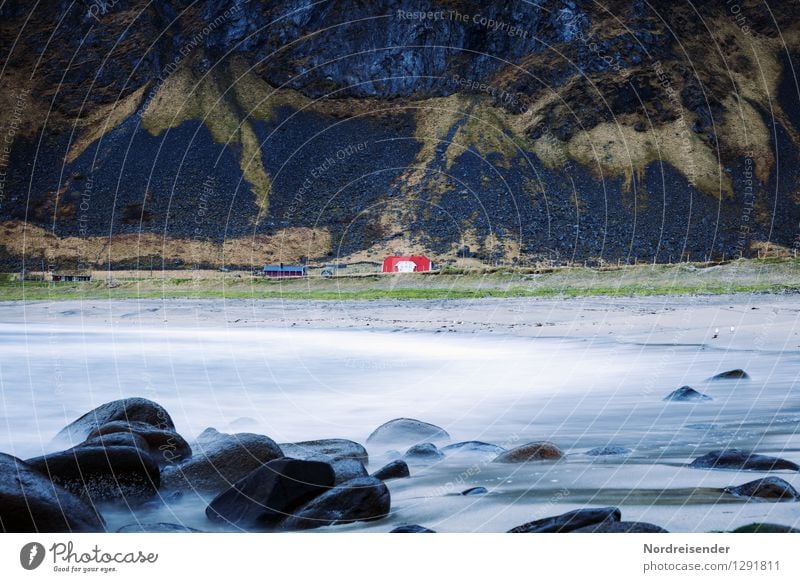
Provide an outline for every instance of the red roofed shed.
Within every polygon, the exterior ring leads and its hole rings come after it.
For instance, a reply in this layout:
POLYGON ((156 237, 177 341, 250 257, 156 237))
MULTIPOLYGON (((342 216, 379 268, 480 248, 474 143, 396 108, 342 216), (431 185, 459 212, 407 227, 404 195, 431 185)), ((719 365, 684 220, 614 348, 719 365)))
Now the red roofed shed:
POLYGON ((432 263, 426 256, 392 256, 386 258, 383 263, 382 271, 385 273, 396 272, 423 272, 432 270, 432 263))

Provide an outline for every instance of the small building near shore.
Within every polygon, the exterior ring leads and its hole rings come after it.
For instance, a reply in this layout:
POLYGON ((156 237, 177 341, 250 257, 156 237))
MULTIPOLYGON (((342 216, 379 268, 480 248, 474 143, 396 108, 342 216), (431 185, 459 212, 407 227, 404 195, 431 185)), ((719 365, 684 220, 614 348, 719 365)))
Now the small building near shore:
POLYGON ((308 274, 305 266, 287 265, 279 264, 281 265, 268 265, 264 266, 262 272, 264 277, 273 278, 293 278, 304 277, 308 274))
POLYGON ((91 281, 91 274, 58 273, 51 273, 51 280, 54 282, 86 282, 91 281))
POLYGON ((399 272, 397 273, 420 272, 432 271, 432 262, 425 256, 392 256, 384 259, 383 263, 382 272, 386 273, 399 272))

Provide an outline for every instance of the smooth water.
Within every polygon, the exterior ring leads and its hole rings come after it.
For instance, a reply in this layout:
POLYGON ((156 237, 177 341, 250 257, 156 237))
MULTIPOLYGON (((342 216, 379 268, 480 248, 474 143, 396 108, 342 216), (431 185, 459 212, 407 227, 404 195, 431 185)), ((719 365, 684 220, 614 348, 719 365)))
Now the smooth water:
MULTIPOLYGON (((392 418, 407 416, 441 425, 457 440, 483 440, 509 447, 535 440, 551 440, 568 453, 567 459, 553 464, 494 465, 483 459, 450 459, 433 467, 412 467, 413 479, 391 482, 394 515, 387 521, 339 527, 384 531, 399 523, 421 522, 444 531, 500 531, 528 520, 591 504, 622 505, 624 519, 647 519, 675 531, 706 531, 762 519, 791 525, 800 519, 799 503, 731 503, 704 488, 740 484, 762 474, 688 469, 682 464, 717 447, 736 446, 800 461, 800 392, 796 383, 800 354, 795 351, 720 350, 698 345, 634 345, 605 340, 530 339, 476 335, 275 329, 131 328, 2 324, 0 328, 0 451, 26 458, 58 449, 51 439, 66 424, 101 403, 126 396, 144 396, 165 405, 180 432, 190 441, 208 425, 227 432, 260 432, 279 442, 338 437, 364 442, 373 428, 392 418), (666 394, 687 383, 715 400, 696 404, 661 401, 666 394), (588 448, 611 444, 633 449, 628 457, 599 458, 582 455, 588 448), (749 381, 704 382, 712 374, 731 368, 745 368, 753 378, 749 381), (453 494, 472 485, 486 485, 491 495, 469 499, 453 494)), ((153 514, 135 516, 146 521, 180 521, 208 530, 197 499, 146 511, 153 514)), ((371 471, 379 467, 384 451, 371 450, 371 471)), ((798 489, 800 482, 795 474, 780 474, 798 489)), ((131 515, 121 515, 118 525, 132 521, 131 515)))

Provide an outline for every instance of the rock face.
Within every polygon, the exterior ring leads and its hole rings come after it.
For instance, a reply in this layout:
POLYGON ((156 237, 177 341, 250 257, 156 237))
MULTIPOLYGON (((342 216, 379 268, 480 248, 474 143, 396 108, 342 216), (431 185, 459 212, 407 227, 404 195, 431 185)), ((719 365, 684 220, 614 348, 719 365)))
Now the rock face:
POLYGON ((88 439, 73 448, 88 447, 102 447, 109 448, 122 446, 135 448, 140 450, 144 454, 150 455, 150 447, 143 437, 133 433, 114 433, 106 435, 101 435, 94 437, 88 439))
POLYGON ((249 433, 225 434, 211 429, 204 432, 195 444, 192 457, 181 464, 165 466, 162 473, 162 479, 165 489, 189 489, 209 493, 218 493, 227 489, 264 463, 284 456, 282 451, 274 441, 266 436, 249 433))
POLYGON ((669 394, 662 400, 666 401, 689 402, 710 401, 714 399, 688 386, 682 386, 669 394))
POLYGON ((68 533, 101 532, 105 531, 105 525, 101 517, 92 506, 66 490, 56 485, 46 477, 17 458, 0 453, 0 533, 68 533))
POLYGON ((445 446, 440 449, 446 456, 459 455, 463 454, 488 455, 497 456, 507 450, 500 446, 480 441, 465 441, 445 446))
MULTIPOLYGON (((334 485, 338 485, 356 478, 368 476, 368 472, 363 463, 358 460, 350 458, 345 458, 336 460, 332 459, 329 462, 334 471, 335 477, 334 485)), ((323 460, 321 459, 313 458, 312 460, 323 460)))
POLYGON ((614 506, 594 509, 580 509, 555 516, 529 522, 511 529, 508 533, 565 533, 592 526, 596 526, 605 522, 621 522, 621 511, 614 506))
POLYGON ((776 477, 768 477, 748 482, 739 486, 724 488, 725 492, 739 497, 756 498, 774 501, 793 501, 800 500, 800 495, 791 484, 783 479, 776 477))
POLYGON ((631 453, 630 449, 620 446, 604 446, 600 447, 596 447, 584 453, 589 456, 616 456, 627 455, 631 453))
POLYGON ((799 471, 800 467, 796 463, 783 459, 749 452, 738 449, 716 450, 691 461, 690 466, 694 468, 737 469, 762 471, 781 470, 799 471))
POLYGON ((555 444, 545 441, 539 441, 526 444, 509 450, 497 456, 493 461, 499 463, 519 463, 532 461, 551 460, 557 460, 563 458, 564 454, 555 444))
POLYGON ((393 479, 410 477, 410 473, 408 465, 405 461, 400 460, 396 460, 389 463, 371 475, 374 477, 383 481, 393 479))
POLYGON ((431 530, 423 526, 415 524, 409 524, 396 527, 387 533, 437 533, 433 530, 431 530))
POLYGON ((140 421, 112 421, 97 428, 88 435, 87 439, 92 439, 96 437, 124 433, 138 435, 144 439, 154 460, 161 466, 179 462, 192 456, 192 449, 182 436, 173 430, 157 428, 150 424, 140 421))
POLYGON ((449 441, 450 435, 443 429, 430 423, 408 418, 398 418, 383 424, 373 431, 367 439, 367 444, 380 445, 399 445, 410 446, 427 442, 434 443, 449 441))
POLYGON ((632 522, 607 520, 602 522, 590 525, 573 530, 573 533, 670 533, 666 530, 656 525, 644 522, 632 522))
POLYGON ((119 528, 116 533, 201 533, 201 530, 178 524, 158 522, 160 523, 139 523, 126 525, 119 528))
POLYGON ((303 530, 329 525, 380 519, 388 515, 390 508, 390 492, 382 481, 373 477, 362 477, 347 482, 332 489, 300 508, 280 524, 280 530, 303 530))
POLYGON ((94 503, 111 500, 118 500, 136 503, 150 498, 155 495, 160 485, 160 475, 158 465, 139 449, 131 447, 78 447, 70 450, 46 455, 28 460, 27 464, 70 492, 94 503))
POLYGON ((321 440, 306 441, 294 443, 281 443, 279 446, 286 456, 303 460, 311 458, 317 455, 324 455, 334 460, 347 459, 354 459, 359 461, 366 465, 369 461, 368 451, 361 444, 345 439, 323 439, 321 440))
POLYGON ((226 523, 247 529, 272 527, 285 518, 292 515, 295 509, 312 499, 325 493, 334 485, 335 475, 332 467, 326 463, 289 459, 277 459, 269 462, 249 474, 227 490, 216 497, 207 507, 206 514, 210 520, 219 523, 226 523))
POLYGON ((723 380, 731 380, 746 379, 750 379, 750 376, 744 370, 740 369, 733 369, 715 375, 709 379, 710 381, 723 380))
POLYGON ((78 443, 87 438, 90 434, 101 426, 116 421, 138 421, 159 429, 174 431, 175 427, 171 417, 162 406, 150 400, 143 398, 134 397, 109 402, 102 405, 85 414, 62 429, 56 438, 64 438, 74 443, 78 443))
POLYGON ((404 459, 408 462, 413 463, 428 463, 437 461, 442 459, 445 457, 433 443, 424 443, 410 447, 404 455, 404 459))

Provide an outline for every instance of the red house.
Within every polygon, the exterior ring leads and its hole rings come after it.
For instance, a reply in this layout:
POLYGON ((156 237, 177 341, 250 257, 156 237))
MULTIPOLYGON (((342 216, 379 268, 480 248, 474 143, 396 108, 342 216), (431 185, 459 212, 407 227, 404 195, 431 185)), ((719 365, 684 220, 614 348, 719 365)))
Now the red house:
POLYGON ((392 256, 386 258, 383 262, 382 270, 384 273, 397 272, 423 272, 432 270, 432 263, 426 256, 392 256))

